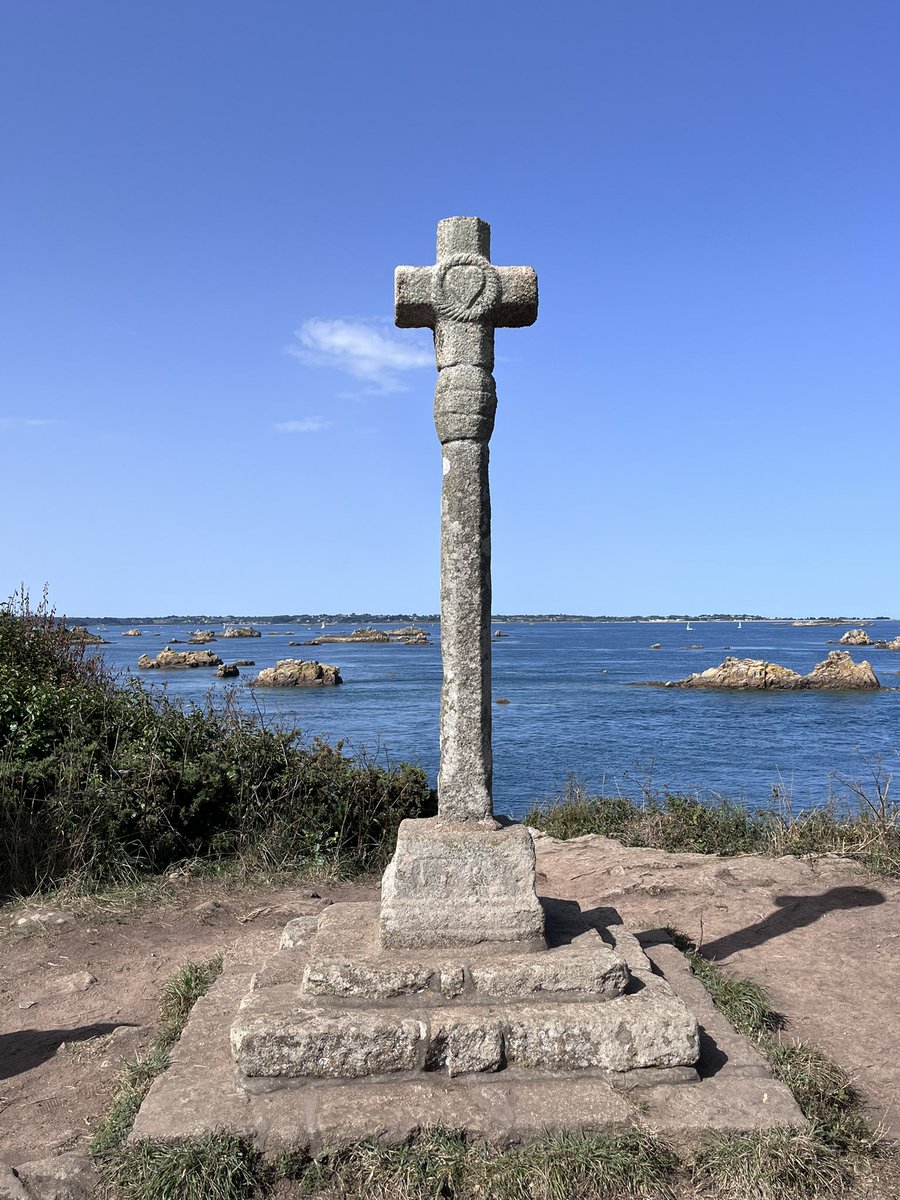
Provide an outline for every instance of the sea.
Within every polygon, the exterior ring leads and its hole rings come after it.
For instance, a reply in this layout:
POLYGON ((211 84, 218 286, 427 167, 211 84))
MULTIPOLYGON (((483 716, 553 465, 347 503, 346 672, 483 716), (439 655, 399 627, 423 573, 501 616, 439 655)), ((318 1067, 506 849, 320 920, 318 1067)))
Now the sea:
MULTIPOLYGON (((852 625, 796 626, 790 621, 649 622, 513 621, 493 625, 493 683, 493 703, 494 810, 520 818, 532 804, 550 801, 577 785, 594 794, 640 796, 679 792, 711 800, 722 797, 754 807, 770 804, 774 789, 795 811, 828 802, 854 809, 852 784, 859 780, 874 797, 873 771, 887 776, 900 761, 900 652, 852 647, 854 660, 870 659, 884 689, 876 692, 749 692, 701 691, 645 686, 652 681, 676 680, 720 663, 725 656, 766 659, 806 674, 852 625)), ((420 765, 435 784, 439 757, 438 719, 441 672, 439 625, 423 623, 432 644, 331 644, 319 647, 289 646, 323 634, 350 633, 353 625, 258 625, 261 638, 220 640, 208 646, 228 662, 240 658, 255 660, 236 680, 216 680, 211 669, 160 672, 137 670, 137 660, 175 640, 186 641, 195 625, 141 625, 141 637, 122 637, 123 626, 91 624, 109 643, 99 648, 108 664, 188 702, 224 702, 227 692, 249 711, 297 729, 304 742, 320 737, 387 767, 404 761, 420 765), (287 657, 314 658, 340 667, 342 687, 252 690, 248 684, 260 669, 287 657)), ((865 626, 872 641, 900 636, 900 622, 881 620, 865 626)))

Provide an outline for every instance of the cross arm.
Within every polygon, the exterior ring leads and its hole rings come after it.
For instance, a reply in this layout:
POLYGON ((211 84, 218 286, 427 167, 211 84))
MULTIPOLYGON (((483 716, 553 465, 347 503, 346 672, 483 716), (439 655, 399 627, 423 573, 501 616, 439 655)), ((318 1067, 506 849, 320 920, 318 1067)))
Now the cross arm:
POLYGON ((497 327, 521 327, 531 325, 536 321, 538 308, 538 289, 536 271, 527 265, 517 267, 495 267, 501 283, 501 294, 492 318, 492 323, 497 327))
POLYGON ((433 300, 433 267, 398 266, 395 271, 395 325, 401 328, 434 327, 435 319, 433 300))

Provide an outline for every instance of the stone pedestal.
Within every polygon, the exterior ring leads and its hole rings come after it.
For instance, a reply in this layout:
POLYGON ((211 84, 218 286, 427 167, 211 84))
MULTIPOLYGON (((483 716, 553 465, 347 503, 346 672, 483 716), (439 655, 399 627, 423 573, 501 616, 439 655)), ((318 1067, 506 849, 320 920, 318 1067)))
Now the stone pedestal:
POLYGON ((524 827, 493 828, 493 822, 458 822, 435 818, 402 821, 395 854, 383 877, 379 930, 383 948, 441 948, 515 944, 523 950, 544 949, 544 915, 535 893, 535 854, 532 839, 524 827))
POLYGON ((626 1075, 662 1071, 667 1082, 694 1081, 699 1049, 697 1020, 662 978, 655 974, 636 940, 620 926, 598 929, 570 902, 544 901, 546 941, 542 950, 525 950, 521 941, 386 950, 382 943, 383 914, 375 904, 338 904, 327 909, 318 921, 302 918, 286 927, 280 950, 254 979, 230 1030, 239 1087, 253 1093, 329 1079, 417 1078, 435 1073, 451 1078, 509 1072, 514 1079, 524 1071, 626 1075))

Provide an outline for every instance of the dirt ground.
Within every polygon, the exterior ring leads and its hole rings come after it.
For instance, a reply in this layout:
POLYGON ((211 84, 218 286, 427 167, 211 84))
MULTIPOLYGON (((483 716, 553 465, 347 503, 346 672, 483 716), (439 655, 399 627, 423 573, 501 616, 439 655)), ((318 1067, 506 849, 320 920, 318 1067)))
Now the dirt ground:
MULTIPOLYGON (((746 857, 731 859, 630 849, 594 835, 565 843, 537 836, 540 893, 579 901, 584 908, 613 904, 635 931, 672 924, 702 945, 704 952, 728 969, 764 984, 787 1023, 787 1033, 817 1046, 849 1070, 869 1104, 872 1117, 900 1137, 900 954, 900 883, 867 878, 854 864, 835 858, 808 861, 746 857)), ((153 1034, 160 988, 179 966, 252 942, 274 947, 297 902, 377 899, 377 881, 352 886, 323 883, 291 887, 229 888, 208 881, 174 879, 165 883, 158 901, 129 910, 102 909, 91 903, 45 906, 64 915, 21 926, 22 906, 0 909, 0 1161, 14 1166, 84 1149, 91 1131, 108 1109, 112 1079, 123 1064, 146 1046, 153 1034)))

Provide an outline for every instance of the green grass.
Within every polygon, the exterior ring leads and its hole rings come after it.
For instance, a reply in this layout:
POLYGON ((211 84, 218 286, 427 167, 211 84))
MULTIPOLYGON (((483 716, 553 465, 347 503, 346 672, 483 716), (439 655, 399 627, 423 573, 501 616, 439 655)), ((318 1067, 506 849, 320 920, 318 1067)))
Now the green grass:
POLYGON ((196 1001, 207 991, 222 970, 222 954, 200 963, 188 963, 178 970, 163 988, 159 1004, 160 1026, 146 1052, 124 1068, 115 1081, 110 1112, 94 1133, 90 1143, 90 1152, 94 1158, 114 1165, 116 1170, 122 1159, 121 1152, 138 1110, 153 1082, 169 1064, 169 1050, 178 1038, 196 1001))
POLYGON ((841 813, 833 803, 795 813, 782 788, 773 787, 770 806, 752 810, 723 798, 708 803, 688 795, 647 792, 640 802, 621 796, 592 796, 576 781, 570 779, 559 798, 530 808, 524 823, 562 840, 592 834, 611 837, 626 845, 727 856, 746 853, 774 856, 789 855, 804 857, 833 853, 856 859, 875 874, 900 877, 900 810, 890 798, 891 775, 878 760, 864 763, 869 779, 845 783, 854 809, 841 813))
POLYGON ((717 1136, 698 1155, 691 1168, 691 1179, 701 1194, 726 1200, 802 1200, 806 1197, 842 1195, 849 1175, 838 1159, 836 1153, 814 1134, 789 1129, 775 1129, 738 1136, 717 1136))
POLYGON ((721 1011, 735 1028, 752 1039, 759 1041, 781 1026, 781 1019, 771 1008, 769 997, 764 988, 752 980, 730 977, 702 955, 691 941, 676 930, 669 928, 667 932, 673 943, 687 958, 693 974, 702 982, 717 1008, 721 1011))
POLYGON ((119 1196, 124 1200, 249 1200, 260 1193, 260 1168, 257 1158, 240 1138, 224 1133, 216 1133, 188 1143, 175 1145, 141 1142, 126 1148, 117 1159, 114 1177, 119 1196))
POLYGON ((300 1196, 363 1198, 367 1200, 462 1200, 470 1197, 482 1200, 616 1200, 670 1197, 680 1161, 671 1149, 651 1134, 635 1132, 619 1136, 555 1132, 523 1147, 498 1150, 479 1142, 468 1143, 462 1134, 436 1128, 405 1145, 389 1147, 369 1142, 360 1143, 282 1173, 298 1178, 300 1196))

